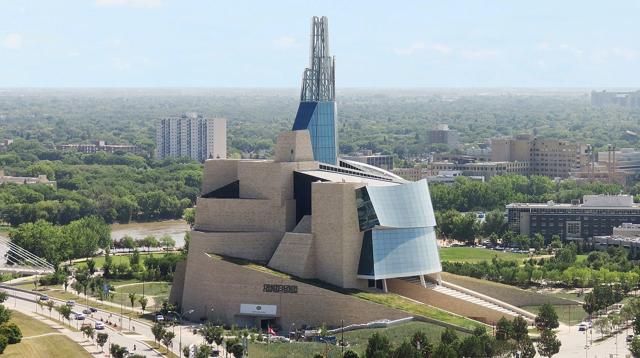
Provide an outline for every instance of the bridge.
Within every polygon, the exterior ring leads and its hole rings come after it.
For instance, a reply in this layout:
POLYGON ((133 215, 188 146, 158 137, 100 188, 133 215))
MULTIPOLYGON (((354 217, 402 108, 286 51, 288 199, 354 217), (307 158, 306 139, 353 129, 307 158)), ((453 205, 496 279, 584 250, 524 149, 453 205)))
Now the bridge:
POLYGON ((0 272, 5 273, 10 273, 30 275, 43 274, 49 274, 54 272, 55 270, 52 264, 21 247, 12 242, 9 238, 0 236, 0 272))

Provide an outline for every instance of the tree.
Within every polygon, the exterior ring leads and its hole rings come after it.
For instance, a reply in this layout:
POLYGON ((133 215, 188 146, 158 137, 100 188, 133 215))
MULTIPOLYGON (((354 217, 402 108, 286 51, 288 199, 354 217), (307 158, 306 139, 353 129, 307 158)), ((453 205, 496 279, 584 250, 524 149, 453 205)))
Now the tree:
POLYGON ((434 357, 443 358, 458 358, 458 354, 454 348, 442 342, 436 347, 436 348, 434 352, 434 357))
POLYGON ((6 348, 9 343, 9 341, 8 337, 4 336, 5 335, 0 335, 0 354, 2 354, 6 348))
POLYGON ((411 344, 419 351, 423 358, 426 357, 430 357, 433 352, 433 344, 429 340, 425 332, 420 330, 414 333, 411 339, 411 344))
POLYGON ((56 308, 62 317, 68 321, 70 325, 70 316, 72 312, 71 308, 65 304, 62 304, 56 308))
POLYGON ((83 325, 81 329, 81 331, 83 334, 83 335, 92 340, 93 340, 95 333, 95 332, 94 328, 90 325, 83 325))
POLYGON ((167 354, 169 350, 169 348, 172 344, 172 340, 175 338, 175 334, 173 332, 169 331, 165 331, 161 338, 162 342, 165 346, 167 349, 167 354))
POLYGON ((534 358, 536 354, 536 350, 532 341, 527 335, 523 340, 518 343, 517 347, 520 352, 520 358, 534 358))
POLYGON ((196 208, 192 208, 186 208, 183 214, 183 218, 189 225, 192 229, 195 223, 196 212, 196 208))
POLYGON ((160 238, 159 243, 160 245, 165 247, 167 250, 172 247, 174 247, 176 243, 175 241, 170 235, 166 234, 160 238))
POLYGON ((138 300, 138 302, 139 302, 143 312, 143 314, 145 310, 148 302, 148 300, 145 296, 141 296, 138 300))
POLYGON ((127 352, 127 348, 114 343, 115 344, 111 344, 110 349, 110 354, 115 358, 124 358, 127 352))
POLYGON ((165 328, 161 323, 157 322, 152 327, 152 333, 156 342, 160 342, 164 336, 165 332, 166 332, 165 328))
POLYGON ((122 237, 121 242, 122 247, 127 249, 130 251, 129 252, 136 247, 136 244, 134 238, 129 235, 124 235, 126 236, 122 237))
POLYGON ((96 339, 97 343, 100 347, 102 353, 104 345, 106 343, 108 339, 108 335, 109 334, 105 333, 100 332, 102 333, 97 333, 97 335, 96 339))
POLYGON ((629 349, 631 353, 634 358, 640 358, 640 336, 636 335, 633 339, 630 345, 629 349))
POLYGON ((512 338, 517 342, 521 342, 528 338, 528 324, 526 320, 521 316, 517 316, 512 322, 512 334, 511 338, 512 338))
POLYGON ((496 235, 497 237, 502 236, 505 231, 506 231, 507 225, 503 212, 499 210, 495 210, 486 214, 484 223, 483 228, 483 233, 487 236, 496 235))
POLYGON ((51 314, 54 307, 55 307, 55 303, 51 300, 50 300, 48 301, 47 301, 46 305, 50 314, 50 318, 51 318, 51 314))
POLYGON ((541 307, 539 312, 535 319, 536 326, 540 329, 547 330, 554 329, 559 327, 558 317, 556 312, 552 305, 548 303, 544 303, 541 307))
POLYGON ((513 327, 512 322, 511 322, 504 317, 502 317, 497 321, 496 326, 496 334, 495 336, 497 340, 500 340, 505 341, 509 339, 513 336, 513 327))
POLYGON ((441 337, 441 342, 442 342, 446 345, 450 345, 457 341, 458 340, 458 336, 456 332, 456 331, 451 328, 447 328, 442 332, 441 337))
POLYGON ((634 334, 639 335, 640 335, 640 314, 636 314, 636 315, 634 318, 633 324, 633 328, 634 334))
POLYGON ((8 298, 8 296, 7 292, 3 291, 1 291, 0 294, 0 303, 1 303, 5 302, 8 298))
POLYGON ((556 338, 556 334, 550 329, 543 329, 540 335, 538 343, 538 352, 541 356, 546 357, 551 357, 559 352, 561 346, 561 342, 556 338))
POLYGON ((4 306, 2 305, 0 305, 0 324, 3 324, 7 322, 11 319, 11 311, 4 306))
POLYGON ((8 344, 15 344, 20 342, 22 338, 22 333, 19 327, 15 323, 11 322, 8 322, 0 325, 0 335, 7 337, 8 341, 8 344))
POLYGON ((391 345, 389 339, 384 335, 376 332, 369 338, 365 354, 365 358, 388 357, 391 353, 391 345))
POLYGON ((421 358, 421 353, 409 342, 405 341, 401 344, 392 352, 391 357, 394 358, 421 358))
MULTIPOLYGON (((209 346, 204 344, 197 347, 196 346, 195 353, 195 358, 209 358, 213 349, 209 346)), ((185 353, 185 357, 189 357, 189 355, 185 353)), ((184 347, 188 349, 190 347, 184 347)))
POLYGON ((90 274, 92 275, 95 273, 96 269, 96 265, 95 261, 91 258, 90 258, 86 260, 86 264, 90 274))
POLYGON ((129 298, 132 310, 133 310, 134 306, 134 304, 136 301, 137 296, 136 295, 134 292, 132 292, 128 294, 128 298, 129 298))
POLYGON ((359 358, 359 356, 355 351, 348 349, 350 350, 345 351, 343 358, 359 358))

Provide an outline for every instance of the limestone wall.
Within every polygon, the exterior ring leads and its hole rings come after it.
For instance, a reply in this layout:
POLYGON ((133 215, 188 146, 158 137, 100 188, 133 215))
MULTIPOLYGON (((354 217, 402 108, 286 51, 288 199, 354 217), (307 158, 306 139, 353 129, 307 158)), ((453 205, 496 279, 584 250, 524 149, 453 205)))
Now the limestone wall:
POLYGON ((207 253, 214 253, 219 255, 245 259, 264 263, 268 262, 274 253, 285 232, 211 232, 191 231, 190 251, 194 249, 207 253))

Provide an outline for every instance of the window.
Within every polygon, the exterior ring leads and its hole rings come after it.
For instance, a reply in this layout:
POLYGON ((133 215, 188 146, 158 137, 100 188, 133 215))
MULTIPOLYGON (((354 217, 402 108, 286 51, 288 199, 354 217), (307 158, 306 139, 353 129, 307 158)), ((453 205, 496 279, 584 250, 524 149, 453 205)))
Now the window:
POLYGON ((567 221, 566 224, 566 233, 568 237, 580 237, 581 235, 581 223, 578 221, 567 221))

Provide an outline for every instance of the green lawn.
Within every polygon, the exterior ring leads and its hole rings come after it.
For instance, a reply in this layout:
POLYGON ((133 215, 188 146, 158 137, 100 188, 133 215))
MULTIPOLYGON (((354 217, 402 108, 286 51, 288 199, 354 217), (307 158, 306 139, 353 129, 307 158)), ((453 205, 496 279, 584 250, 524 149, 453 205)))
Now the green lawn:
MULTIPOLYGON (((350 345, 347 349, 351 349, 357 352, 360 356, 364 356, 364 352, 369 338, 373 333, 378 332, 385 334, 390 340, 394 346, 398 346, 404 340, 410 338, 413 333, 419 330, 424 331, 433 343, 439 342, 441 333, 445 330, 443 327, 428 323, 422 322, 410 322, 405 324, 387 328, 358 330, 344 333, 344 338, 350 345)), ((324 354, 326 348, 328 351, 328 358, 335 358, 341 357, 341 348, 334 345, 327 345, 319 343, 270 343, 269 345, 262 343, 251 343, 249 346, 249 356, 272 358, 288 357, 286 358, 311 357, 317 353, 324 354)), ((337 338, 341 339, 341 334, 337 334, 337 338)), ((464 333, 458 333, 463 337, 464 333)))
POLYGON ((445 261, 468 262, 473 263, 483 261, 491 261, 496 255, 499 259, 506 260, 518 260, 527 258, 528 254, 521 254, 498 251, 483 248, 467 247, 444 247, 439 249, 441 261, 445 261))
MULTIPOLYGON (((588 315, 583 309, 581 305, 554 305, 555 310, 558 315, 559 321, 571 325, 575 325, 584 320, 588 315)), ((522 308, 530 312, 537 314, 540 306, 524 306, 522 308)))
POLYGON ((12 311, 12 320, 20 327, 23 334, 23 338, 21 342, 13 345, 9 345, 4 352, 3 356, 8 357, 60 358, 75 357, 91 357, 91 355, 83 348, 64 335, 51 335, 33 338, 27 337, 48 333, 54 333, 56 331, 38 320, 30 317, 19 312, 12 311))
POLYGON ((579 263, 585 261, 587 259, 588 255, 584 254, 579 254, 581 255, 576 255, 576 262, 579 263))
POLYGON ((381 304, 393 308, 402 310, 409 313, 431 318, 444 322, 449 323, 466 328, 473 329, 481 323, 471 320, 461 316, 458 316, 431 306, 424 304, 417 303, 413 301, 392 293, 379 293, 359 292, 352 294, 353 296, 381 304))

